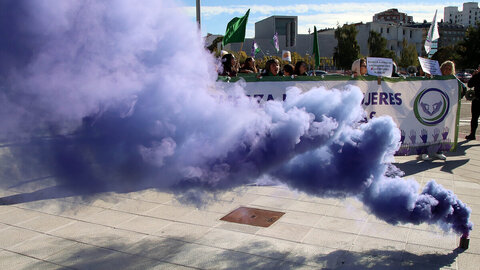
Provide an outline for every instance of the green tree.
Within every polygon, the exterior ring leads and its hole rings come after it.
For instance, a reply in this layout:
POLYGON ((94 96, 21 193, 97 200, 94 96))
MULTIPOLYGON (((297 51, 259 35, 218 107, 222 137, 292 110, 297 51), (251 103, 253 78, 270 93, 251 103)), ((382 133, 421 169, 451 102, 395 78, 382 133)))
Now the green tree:
POLYGON ((303 57, 299 54, 297 52, 293 52, 292 55, 292 63, 294 66, 296 62, 303 60, 303 57))
POLYGON ((374 57, 392 58, 390 59, 396 60, 396 56, 394 51, 390 50, 387 49, 387 40, 383 37, 382 37, 380 33, 374 31, 370 31, 368 41, 369 52, 369 56, 374 57))
POLYGON ((419 66, 418 55, 416 48, 414 44, 410 44, 405 40, 407 39, 403 39, 402 45, 402 49, 398 63, 399 66, 402 67, 406 68, 409 66, 419 66))
POLYGON ((345 69, 350 69, 352 64, 355 60, 359 58, 360 48, 356 40, 356 36, 358 32, 355 25, 348 25, 346 24, 341 27, 339 25, 335 31, 335 37, 338 43, 334 50, 333 58, 336 66, 345 69))
POLYGON ((374 31, 370 31, 368 41, 369 55, 373 57, 383 57, 384 55, 383 56, 384 51, 386 51, 387 44, 387 40, 383 37, 382 37, 380 33, 374 31))
POLYGON ((460 51, 462 50, 462 46, 457 45, 451 45, 449 46, 443 47, 437 50, 433 56, 432 57, 433 60, 437 60, 440 64, 444 62, 445 61, 450 60, 456 63, 457 69, 461 66, 462 66, 462 58, 460 55, 460 51))
POLYGON ((474 27, 471 26, 467 29, 465 39, 458 44, 463 48, 458 48, 458 52, 461 57, 460 65, 464 68, 475 68, 478 66, 480 59, 480 22, 477 22, 476 26, 474 27))

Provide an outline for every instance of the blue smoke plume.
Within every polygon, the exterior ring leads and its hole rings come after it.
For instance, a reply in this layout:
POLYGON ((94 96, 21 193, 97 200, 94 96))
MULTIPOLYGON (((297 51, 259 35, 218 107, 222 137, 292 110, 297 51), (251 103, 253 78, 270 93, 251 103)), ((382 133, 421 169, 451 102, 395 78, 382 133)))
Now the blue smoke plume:
POLYGON ((380 117, 363 124, 362 93, 358 88, 339 90, 313 89, 304 93, 295 88, 289 89, 285 102, 270 101, 260 105, 246 96, 240 84, 217 84, 215 60, 203 47, 197 28, 172 1, 145 0, 139 5, 130 0, 102 1, 6 0, 0 2, 0 118, 2 125, 0 135, 9 153, 1 158, 18 170, 2 169, 0 177, 5 182, 27 175, 52 175, 60 188, 76 194, 87 195, 106 191, 125 192, 150 188, 174 192, 184 201, 199 203, 214 198, 213 194, 253 182, 260 177, 269 175, 293 188, 313 195, 335 197, 358 196, 372 213, 392 224, 408 222, 416 224, 422 222, 435 223, 460 233, 468 233, 472 228, 469 208, 448 191, 434 182, 429 183, 421 194, 417 194, 418 182, 400 179, 390 162, 399 146, 400 133, 390 118, 380 117))

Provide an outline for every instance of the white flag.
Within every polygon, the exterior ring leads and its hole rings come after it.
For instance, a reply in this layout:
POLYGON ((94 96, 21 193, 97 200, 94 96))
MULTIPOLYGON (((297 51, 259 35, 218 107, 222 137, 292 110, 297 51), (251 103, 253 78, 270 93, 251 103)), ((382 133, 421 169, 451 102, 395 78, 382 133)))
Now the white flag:
POLYGON ((437 9, 436 11, 434 17, 428 32, 425 43, 424 47, 427 54, 431 51, 433 42, 438 39, 439 39, 439 35, 437 23, 436 24, 437 9))

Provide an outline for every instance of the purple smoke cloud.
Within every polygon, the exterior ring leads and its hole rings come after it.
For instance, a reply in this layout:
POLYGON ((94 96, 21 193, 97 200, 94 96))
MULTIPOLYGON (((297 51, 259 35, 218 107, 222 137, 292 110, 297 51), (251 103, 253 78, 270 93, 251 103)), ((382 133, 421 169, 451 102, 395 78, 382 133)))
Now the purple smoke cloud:
POLYGON ((463 234, 473 228, 469 220, 470 210, 450 192, 433 182, 429 183, 421 194, 417 194, 418 182, 400 179, 390 162, 399 146, 400 132, 389 117, 380 117, 363 124, 364 114, 361 105, 363 94, 356 88, 341 90, 312 89, 304 94, 297 88, 289 89, 285 102, 271 101, 261 104, 245 96, 242 83, 226 84, 216 82, 215 59, 204 49, 196 26, 170 1, 142 1, 141 5, 128 1, 6 1, 0 3, 0 47, 0 116, 2 141, 8 142, 9 154, 2 157, 20 171, 2 170, 2 179, 18 179, 29 170, 32 174, 53 175, 60 187, 79 194, 93 194, 105 191, 125 192, 149 188, 175 192, 181 200, 199 204, 213 198, 216 193, 254 182, 260 177, 268 175, 291 187, 313 195, 337 197, 358 196, 372 213, 392 224, 429 222, 463 234))

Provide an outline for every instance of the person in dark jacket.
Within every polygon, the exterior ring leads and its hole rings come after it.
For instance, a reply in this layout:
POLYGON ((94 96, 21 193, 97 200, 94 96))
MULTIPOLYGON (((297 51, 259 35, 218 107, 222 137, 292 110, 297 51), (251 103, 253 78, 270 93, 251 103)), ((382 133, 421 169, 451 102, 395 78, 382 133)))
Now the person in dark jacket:
POLYGON ((480 64, 477 69, 473 72, 472 77, 468 82, 468 87, 474 87, 475 96, 473 100, 472 99, 471 110, 471 129, 470 134, 465 137, 465 139, 470 140, 475 140, 476 138, 475 136, 476 130, 478 126, 478 121, 480 114, 480 64))

